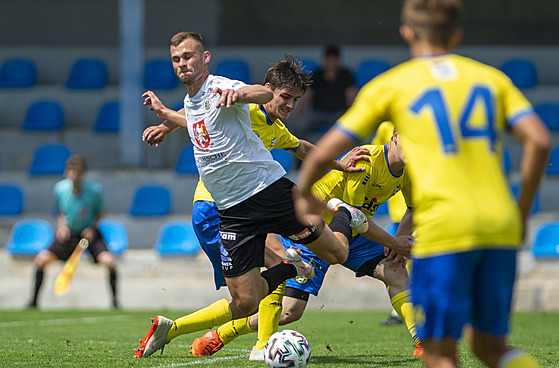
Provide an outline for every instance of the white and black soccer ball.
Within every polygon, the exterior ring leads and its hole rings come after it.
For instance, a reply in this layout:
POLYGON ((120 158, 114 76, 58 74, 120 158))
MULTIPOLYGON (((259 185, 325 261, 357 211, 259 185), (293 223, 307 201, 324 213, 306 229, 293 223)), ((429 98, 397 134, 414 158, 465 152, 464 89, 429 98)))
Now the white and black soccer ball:
POLYGON ((311 354, 310 346, 306 338, 299 332, 292 330, 284 330, 274 333, 268 340, 264 349, 264 359, 268 367, 273 368, 287 367, 306 368, 309 362, 311 354))

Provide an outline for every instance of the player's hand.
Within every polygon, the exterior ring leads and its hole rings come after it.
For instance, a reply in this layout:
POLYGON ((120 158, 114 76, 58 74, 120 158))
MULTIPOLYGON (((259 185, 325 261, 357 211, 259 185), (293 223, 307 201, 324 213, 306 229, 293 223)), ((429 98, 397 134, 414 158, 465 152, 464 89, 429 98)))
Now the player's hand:
POLYGON ((94 229, 87 227, 89 228, 85 228, 81 233, 81 237, 87 239, 90 243, 92 242, 94 238, 96 233, 94 229))
POLYGON ((370 157, 370 151, 363 147, 359 146, 353 148, 340 162, 341 169, 346 172, 360 172, 366 169, 363 167, 356 167, 357 162, 361 160, 365 161, 370 162, 369 155, 370 157))
POLYGON ((213 95, 220 94, 221 98, 220 99, 216 105, 217 108, 224 106, 228 108, 229 108, 234 104, 236 103, 239 98, 240 97, 238 92, 232 89, 229 89, 223 90, 217 87, 213 89, 213 95))
POLYGON ((68 227, 66 226, 59 226, 56 231, 56 239, 59 241, 63 243, 67 241, 68 241, 69 237, 70 239, 71 233, 68 227))
POLYGON ((169 133, 167 128, 163 125, 159 125, 155 126, 151 126, 145 129, 142 135, 142 141, 146 142, 149 146, 153 146, 158 147, 164 140, 167 134, 169 133))
POLYGON ((143 106, 149 106, 149 110, 156 112, 157 116, 161 119, 166 120, 166 115, 167 107, 163 104, 153 91, 147 91, 142 94, 144 101, 143 106))
POLYGON ((391 248, 384 247, 384 249, 385 261, 390 263, 391 266, 394 266, 400 263, 404 266, 406 265, 407 261, 407 259, 403 256, 398 254, 390 249, 391 248))
MULTIPOLYGON (((400 236, 393 237, 393 240, 390 249, 398 254, 403 256, 407 258, 411 258, 411 251, 413 236, 409 235, 402 235, 400 236)), ((385 250, 385 255, 387 255, 386 248, 385 250)))

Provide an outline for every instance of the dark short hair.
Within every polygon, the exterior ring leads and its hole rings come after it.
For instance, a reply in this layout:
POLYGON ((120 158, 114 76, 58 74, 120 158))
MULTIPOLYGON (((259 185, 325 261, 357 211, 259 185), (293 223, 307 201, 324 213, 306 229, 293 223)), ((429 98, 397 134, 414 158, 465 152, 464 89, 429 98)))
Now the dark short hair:
POLYGON ((462 12, 462 0, 405 0, 402 9, 401 18, 401 22, 409 26, 414 32, 417 38, 422 39, 439 46, 447 47, 454 32, 458 28, 462 12))
POLYGON ((195 32, 181 31, 172 36, 170 43, 171 46, 177 46, 186 39, 193 39, 197 41, 203 46, 203 40, 202 36, 198 33, 195 32))
POLYGON ((329 56, 340 57, 341 54, 339 46, 332 44, 326 46, 324 52, 324 56, 327 57, 329 56))
POLYGON ((300 89, 300 90, 303 95, 312 83, 310 79, 311 72, 308 72, 304 70, 301 60, 295 60, 291 54, 284 55, 284 60, 276 62, 267 70, 264 81, 264 84, 269 83, 273 90, 284 87, 300 89))
POLYGON ((81 166, 81 167, 85 172, 87 169, 87 163, 84 156, 77 154, 75 154, 68 158, 65 163, 65 167, 67 168, 71 166, 81 166))

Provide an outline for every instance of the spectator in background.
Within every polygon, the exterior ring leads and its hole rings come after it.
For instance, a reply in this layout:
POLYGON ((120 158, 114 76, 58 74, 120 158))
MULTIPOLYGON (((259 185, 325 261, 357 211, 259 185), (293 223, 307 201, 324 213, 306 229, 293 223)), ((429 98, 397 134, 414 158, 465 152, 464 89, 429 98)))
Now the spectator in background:
POLYGON ((85 159, 79 155, 74 155, 67 160, 64 173, 65 178, 54 185, 54 204, 57 215, 57 228, 54 241, 49 248, 41 251, 34 259, 35 272, 35 285, 32 298, 28 304, 28 308, 36 308, 38 296, 43 280, 44 270, 47 265, 59 259, 65 261, 69 258, 82 238, 86 238, 89 242, 88 251, 92 256, 95 263, 101 263, 109 269, 109 281, 112 293, 112 306, 118 309, 116 285, 116 261, 114 256, 108 249, 97 227, 97 223, 103 212, 103 198, 102 187, 98 183, 84 179, 87 167, 85 159))
POLYGON ((342 65, 340 49, 337 45, 330 45, 325 47, 321 68, 311 75, 312 84, 303 99, 299 112, 300 117, 306 114, 306 131, 300 133, 312 142, 313 142, 335 123, 338 118, 343 114, 352 103, 357 93, 357 88, 354 82, 353 73, 342 65))

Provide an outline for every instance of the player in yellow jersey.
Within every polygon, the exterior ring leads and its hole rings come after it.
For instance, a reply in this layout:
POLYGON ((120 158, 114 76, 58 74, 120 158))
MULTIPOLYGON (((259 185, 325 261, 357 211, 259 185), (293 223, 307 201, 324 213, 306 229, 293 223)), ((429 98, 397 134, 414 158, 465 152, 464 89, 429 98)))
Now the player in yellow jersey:
MULTIPOLYGON (((370 151, 370 161, 359 161, 358 166, 366 169, 361 172, 346 173, 332 170, 313 185, 313 193, 330 207, 335 208, 340 202, 339 198, 343 198, 346 203, 361 209, 369 219, 369 230, 362 234, 356 234, 351 238, 348 258, 342 265, 356 273, 357 277, 368 276, 384 281, 392 304, 405 322, 416 345, 413 356, 419 356, 422 351, 416 332, 412 306, 409 294, 409 281, 407 272, 401 261, 403 256, 396 256, 394 251, 387 258, 388 250, 396 251, 402 255, 409 256, 412 228, 410 207, 408 207, 399 232, 406 235, 393 237, 370 220, 379 205, 398 193, 403 193, 407 204, 411 204, 411 184, 404 167, 405 163, 398 142, 398 133, 394 131, 393 139, 385 146, 366 145, 362 146, 370 151)), ((287 281, 282 313, 279 325, 283 325, 297 321, 302 317, 311 294, 317 296, 330 265, 318 257, 304 246, 300 246, 303 259, 315 267, 315 276, 311 279, 291 279, 287 281)), ((294 245, 289 239, 282 236, 279 240, 287 250, 294 245)), ((258 316, 251 316, 250 325, 252 329, 258 328, 258 316)), ((332 217, 329 212, 324 212, 324 219, 327 224, 332 217)), ((240 332, 227 337, 231 339, 237 337, 240 332)))
POLYGON ((298 181, 301 192, 295 201, 298 215, 321 212, 316 200, 312 195, 312 184, 326 172, 326 163, 346 148, 367 137, 385 120, 392 121, 399 132, 413 187, 415 242, 412 249, 413 263, 411 289, 419 336, 425 349, 424 362, 427 367, 457 367, 456 350, 464 325, 472 325, 470 344, 475 355, 489 367, 539 367, 538 363, 526 353, 508 346, 506 341, 515 278, 516 252, 524 234, 531 204, 547 163, 550 147, 549 133, 527 100, 505 75, 496 69, 449 51, 460 42, 461 32, 458 26, 462 8, 461 0, 407 0, 403 3, 401 34, 410 47, 413 58, 378 76, 361 89, 352 107, 318 143, 301 168, 298 181), (524 147, 521 169, 522 187, 518 202, 514 201, 500 163, 503 135, 507 125, 524 147))
MULTIPOLYGON (((250 120, 253 132, 258 136, 268 150, 276 148, 289 151, 302 160, 310 150, 314 149, 314 145, 304 140, 300 140, 288 131, 281 119, 287 119, 295 108, 298 101, 310 83, 300 64, 288 54, 284 60, 276 63, 268 68, 263 85, 273 91, 273 98, 266 104, 249 104, 250 120)), ((217 205, 202 181, 199 181, 194 195, 192 222, 198 239, 203 249, 208 256, 214 268, 214 281, 217 289, 227 284, 221 266, 229 261, 227 254, 220 245, 219 219, 217 205)), ((258 359, 269 336, 277 330, 277 325, 281 311, 281 301, 285 284, 282 284, 273 292, 262 300, 259 308, 262 328, 258 332, 258 340, 251 354, 251 359, 258 359)), ((178 124, 168 121, 159 125, 148 127, 143 134, 149 145, 159 145, 167 135, 177 128, 178 124)), ((223 344, 219 336, 215 335, 196 339, 191 348, 192 355, 211 355, 215 349, 220 349, 223 344)), ((367 149, 355 149, 342 162, 334 160, 331 166, 336 170, 353 171, 362 171, 364 168, 354 167, 357 161, 365 158, 362 154, 368 154, 367 149)), ((279 244, 267 242, 265 259, 267 268, 282 262, 285 249, 279 244)), ((236 330, 248 329, 248 318, 237 320, 232 328, 236 330)), ((185 324, 195 322, 201 318, 184 318, 185 324)), ((175 333, 172 337, 177 337, 181 333, 175 333)))

